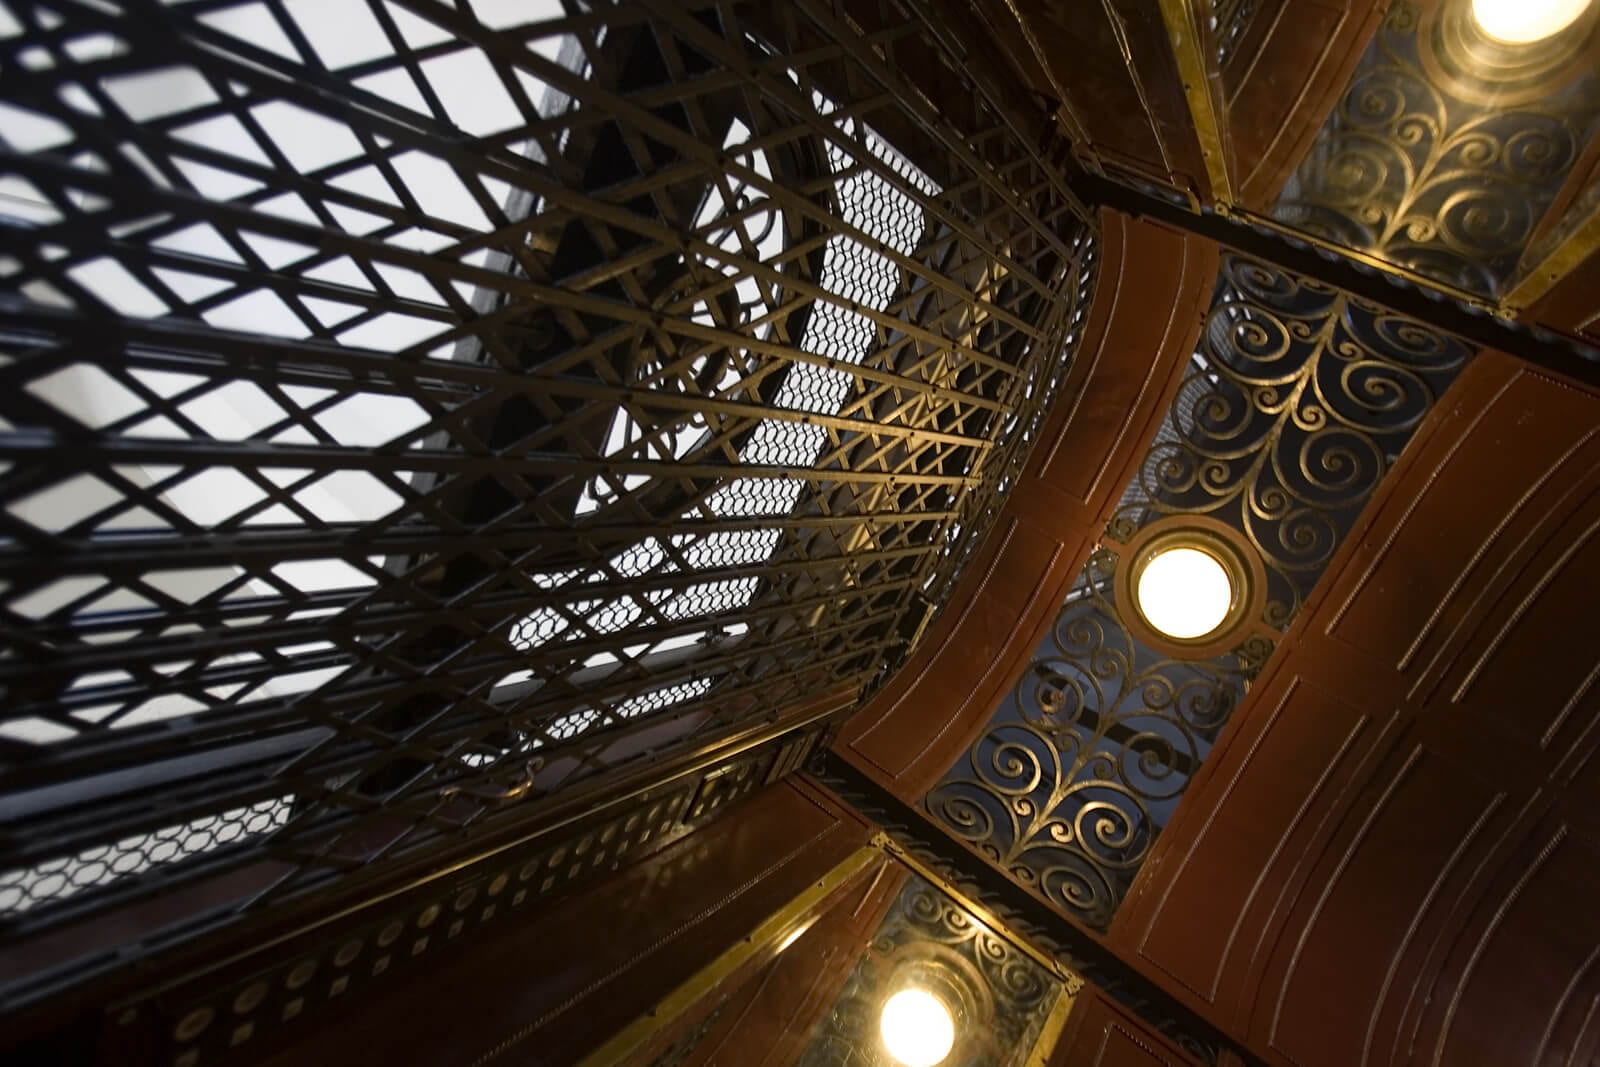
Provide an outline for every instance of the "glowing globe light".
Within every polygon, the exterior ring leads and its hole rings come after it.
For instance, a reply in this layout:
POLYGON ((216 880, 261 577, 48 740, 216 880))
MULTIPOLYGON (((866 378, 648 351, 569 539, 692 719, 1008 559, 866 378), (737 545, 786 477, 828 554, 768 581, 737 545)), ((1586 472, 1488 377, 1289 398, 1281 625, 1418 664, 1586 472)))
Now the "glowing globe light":
POLYGON ((954 1044, 954 1022, 948 1009, 940 999, 921 989, 904 989, 890 997, 883 1007, 880 1023, 882 1039, 891 1056, 907 1067, 933 1067, 948 1056, 954 1044))
POLYGON ((1506 44, 1527 44, 1545 39, 1567 28, 1584 12, 1593 0, 1473 0, 1473 15, 1479 26, 1489 37, 1506 44))
POLYGON ((1140 610, 1151 625, 1170 638, 1191 639, 1202 637, 1217 629, 1228 616, 1233 600, 1233 590, 1227 570, 1214 556, 1194 548, 1178 547, 1160 552, 1150 559, 1137 579, 1137 597, 1140 610))

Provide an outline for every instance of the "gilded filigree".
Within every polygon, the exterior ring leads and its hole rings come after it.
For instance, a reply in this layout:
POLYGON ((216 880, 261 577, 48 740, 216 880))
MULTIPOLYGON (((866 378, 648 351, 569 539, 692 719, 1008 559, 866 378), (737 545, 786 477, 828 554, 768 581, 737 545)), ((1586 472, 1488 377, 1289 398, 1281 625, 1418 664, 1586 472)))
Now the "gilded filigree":
POLYGON ((1116 510, 1106 532, 1113 541, 1124 542, 1148 523, 1170 515, 1206 515, 1237 529, 1266 564, 1268 583, 1264 623, 1280 630, 1292 619, 1367 499, 1437 399, 1467 361, 1471 350, 1461 341, 1319 285, 1234 255, 1225 258, 1214 299, 1189 373, 1137 475, 1116 510))
POLYGON ((1484 297, 1496 297, 1600 121, 1600 78, 1577 67, 1572 48, 1524 49, 1510 60, 1496 53, 1491 64, 1471 50, 1496 47, 1470 38, 1469 19, 1454 5, 1423 17, 1413 3, 1397 3, 1363 58, 1352 82, 1272 212, 1278 219, 1343 245, 1484 297))
POLYGON ((797 1063, 803 1067, 832 1067, 844 1063, 866 1067, 895 1067, 878 1037, 878 1015, 899 967, 930 961, 962 989, 973 1018, 966 1019, 947 1067, 1019 1067, 1036 1042, 1048 1014, 1063 986, 1059 979, 928 882, 913 875, 886 915, 827 1016, 818 1024, 797 1063))
POLYGON ((1236 654, 1198 662, 1169 659, 1142 646, 1123 626, 1111 593, 1116 556, 1103 549, 1094 555, 1031 664, 966 760, 927 797, 928 809, 949 828, 978 847, 995 865, 1096 929, 1104 929, 1189 781, 1245 690, 1252 665, 1236 654))
POLYGON ((1016 880, 1096 929, 1105 929, 1200 765, 1274 647, 1274 634, 1292 622, 1362 509, 1432 407, 1473 353, 1461 341, 1326 288, 1238 256, 1227 256, 1187 379, 1108 525, 1105 546, 1091 556, 1051 630, 986 731, 924 802, 933 816, 1016 880), (1204 517, 1231 529, 1264 563, 1266 605, 1231 650, 1213 658, 1178 658, 1145 645, 1130 629, 1114 592, 1118 553, 1144 526, 1176 517, 1204 517))

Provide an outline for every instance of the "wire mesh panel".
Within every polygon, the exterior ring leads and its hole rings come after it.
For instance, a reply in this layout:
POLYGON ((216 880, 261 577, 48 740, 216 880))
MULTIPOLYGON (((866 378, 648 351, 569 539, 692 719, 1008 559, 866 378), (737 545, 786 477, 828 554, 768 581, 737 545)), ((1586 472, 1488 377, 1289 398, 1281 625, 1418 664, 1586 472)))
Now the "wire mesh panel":
POLYGON ((232 908, 259 905, 417 850, 596 774, 709 738, 826 690, 867 685, 891 668, 993 513, 992 499, 1068 360, 1081 323, 1091 245, 1081 211, 1054 169, 915 9, 897 4, 611 3, 547 0, 4 1, 0 6, 0 275, 4 280, 0 470, 0 758, 0 913, 18 931, 248 863, 259 878, 232 908))

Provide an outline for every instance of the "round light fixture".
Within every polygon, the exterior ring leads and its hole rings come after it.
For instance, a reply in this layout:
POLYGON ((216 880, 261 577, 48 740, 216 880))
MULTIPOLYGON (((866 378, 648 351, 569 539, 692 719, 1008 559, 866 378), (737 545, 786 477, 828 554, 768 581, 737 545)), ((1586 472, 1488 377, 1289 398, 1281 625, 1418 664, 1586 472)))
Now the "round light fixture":
POLYGON ((1260 554, 1240 531, 1213 517, 1190 514, 1164 516, 1123 538, 1110 537, 1118 558, 1113 577, 1113 599, 1120 621, 1130 634, 1147 647, 1184 660, 1205 659, 1234 651, 1254 635, 1273 639, 1275 633, 1266 627, 1267 574, 1260 554))
POLYGON ((884 1044, 891 1056, 907 1067, 934 1067, 948 1056, 954 1044, 954 1024, 950 1011, 942 1000, 923 989, 909 988, 897 992, 885 1002, 880 1019, 880 1031, 884 1044))
POLYGON ((1534 43, 1555 35, 1574 23, 1591 4, 1593 0, 1472 0, 1473 17, 1486 35, 1501 43, 1517 45, 1534 43))
POLYGON ((1138 607, 1148 622, 1166 636, 1181 640, 1192 640, 1211 634, 1228 618, 1234 602, 1234 592, 1228 570, 1215 556, 1198 548, 1178 546, 1159 550, 1145 563, 1137 579, 1138 607))

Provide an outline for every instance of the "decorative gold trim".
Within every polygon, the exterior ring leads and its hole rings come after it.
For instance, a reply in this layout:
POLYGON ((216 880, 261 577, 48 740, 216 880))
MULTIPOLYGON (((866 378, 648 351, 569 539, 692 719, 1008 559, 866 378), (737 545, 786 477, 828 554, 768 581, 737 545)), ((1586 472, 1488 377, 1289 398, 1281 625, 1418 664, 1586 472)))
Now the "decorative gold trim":
POLYGON ((1120 556, 1114 577, 1115 601, 1122 609, 1122 623, 1138 640, 1155 649, 1181 659, 1208 659, 1231 651, 1256 632, 1275 640, 1280 634, 1261 624, 1267 593, 1267 575, 1260 554, 1229 524, 1204 515, 1180 514, 1161 519, 1143 527, 1123 545, 1109 538, 1107 544, 1120 556), (1162 552, 1181 547, 1195 548, 1216 560, 1228 574, 1233 596, 1227 614, 1215 629, 1200 637, 1191 639, 1171 637, 1145 618, 1137 593, 1137 583, 1145 565, 1162 552))
POLYGON ((1584 198, 1588 202, 1575 205, 1569 214, 1573 221, 1562 220, 1559 233, 1553 242, 1541 242, 1540 246, 1530 251, 1540 258, 1525 261, 1502 305, 1509 313, 1520 311, 1536 303, 1550 292, 1560 281, 1600 249, 1600 185, 1596 185, 1584 198))
POLYGON ((656 1033, 674 1022, 730 975, 796 931, 809 911, 872 864, 882 859, 882 851, 872 844, 859 849, 757 926, 754 930, 692 976, 655 1005, 578 1063, 578 1067, 610 1067, 623 1062, 656 1033))
POLYGON ((1202 48, 1202 37, 1189 0, 1160 0, 1160 6, 1188 104, 1192 123, 1200 146, 1211 188, 1211 200, 1220 208, 1231 208, 1234 198, 1229 172, 1229 154, 1217 104, 1213 97, 1207 52, 1202 48))
POLYGON ((1075 991, 1065 986, 1057 999, 1038 1037, 1025 1062, 1026 1067, 1046 1067, 1060 1039, 1075 1003, 1075 991))

